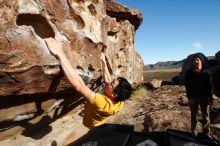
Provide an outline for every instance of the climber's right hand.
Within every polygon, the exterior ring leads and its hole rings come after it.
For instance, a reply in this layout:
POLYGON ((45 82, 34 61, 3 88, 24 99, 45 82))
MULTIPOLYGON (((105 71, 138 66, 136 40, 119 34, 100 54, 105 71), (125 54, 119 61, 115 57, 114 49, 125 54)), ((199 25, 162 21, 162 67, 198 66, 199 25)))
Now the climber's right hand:
POLYGON ((60 42, 53 38, 46 38, 44 39, 51 53, 57 57, 59 57, 59 55, 63 54, 62 47, 60 42))

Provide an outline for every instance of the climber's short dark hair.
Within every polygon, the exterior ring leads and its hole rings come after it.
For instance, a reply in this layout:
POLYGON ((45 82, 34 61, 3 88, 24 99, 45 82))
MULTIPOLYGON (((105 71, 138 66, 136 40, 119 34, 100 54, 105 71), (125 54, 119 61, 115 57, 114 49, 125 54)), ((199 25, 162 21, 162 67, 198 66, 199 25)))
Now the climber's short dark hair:
POLYGON ((129 98, 132 93, 132 88, 131 84, 127 81, 128 80, 122 77, 118 77, 117 79, 119 82, 119 84, 114 91, 117 95, 116 99, 114 99, 118 102, 119 101, 123 101, 129 98))

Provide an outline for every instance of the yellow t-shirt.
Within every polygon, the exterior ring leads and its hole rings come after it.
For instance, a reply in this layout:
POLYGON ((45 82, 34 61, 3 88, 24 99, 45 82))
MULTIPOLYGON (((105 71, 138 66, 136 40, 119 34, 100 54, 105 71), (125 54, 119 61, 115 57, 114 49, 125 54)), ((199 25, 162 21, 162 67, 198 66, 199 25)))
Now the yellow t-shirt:
POLYGON ((96 93, 96 96, 92 103, 87 103, 86 107, 85 108, 85 114, 83 120, 83 124, 88 127, 96 127, 101 125, 105 123, 108 117, 116 113, 123 108, 124 104, 124 102, 120 102, 114 103, 106 96, 102 94, 96 93))

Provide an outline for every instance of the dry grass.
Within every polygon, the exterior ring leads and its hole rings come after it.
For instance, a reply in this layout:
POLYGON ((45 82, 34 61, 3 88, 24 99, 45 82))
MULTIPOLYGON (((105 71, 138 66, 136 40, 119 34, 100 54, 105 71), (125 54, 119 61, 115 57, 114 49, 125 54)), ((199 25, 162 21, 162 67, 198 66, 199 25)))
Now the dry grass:
POLYGON ((130 100, 134 100, 143 98, 144 95, 145 97, 147 90, 145 87, 141 87, 137 89, 138 90, 133 91, 132 96, 131 94, 130 100))
POLYGON ((154 70, 144 71, 144 81, 151 81, 153 79, 160 79, 164 81, 170 81, 172 78, 173 77, 179 74, 181 70, 182 69, 163 69, 159 70, 154 70))

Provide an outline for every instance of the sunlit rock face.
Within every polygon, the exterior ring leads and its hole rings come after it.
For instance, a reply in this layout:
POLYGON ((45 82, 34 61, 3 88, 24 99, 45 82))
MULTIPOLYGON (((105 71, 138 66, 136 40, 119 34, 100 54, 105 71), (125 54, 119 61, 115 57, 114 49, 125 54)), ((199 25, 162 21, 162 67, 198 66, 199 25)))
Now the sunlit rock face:
MULTIPOLYGON (((32 119, 32 123, 40 115, 54 111, 54 109, 64 109, 73 103, 78 102, 79 96, 73 90, 65 77, 58 61, 49 51, 43 38, 55 37, 62 42, 63 49, 74 70, 80 75, 89 87, 94 83, 96 79, 102 75, 100 57, 101 51, 105 52, 111 73, 115 77, 122 76, 128 79, 131 84, 143 82, 142 70, 143 72, 143 62, 140 56, 136 52, 134 48, 134 35, 136 30, 140 25, 142 21, 142 16, 139 11, 124 6, 115 2, 104 0, 60 0, 56 1, 40 0, 16 0, 12 1, 4 0, 0 2, 0 104, 1 102, 0 114, 1 128, 8 129, 10 124, 5 124, 6 121, 14 122, 32 119)), ((59 115, 63 110, 55 114, 59 115)))

